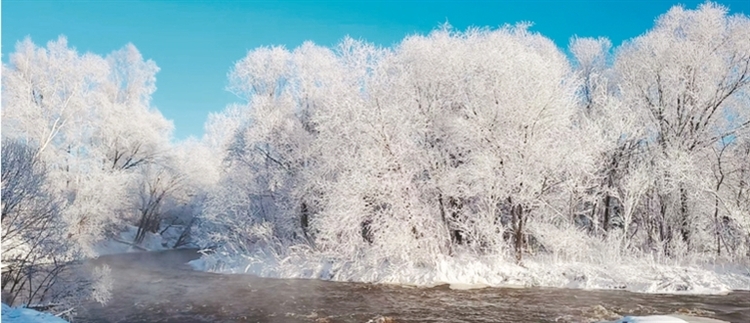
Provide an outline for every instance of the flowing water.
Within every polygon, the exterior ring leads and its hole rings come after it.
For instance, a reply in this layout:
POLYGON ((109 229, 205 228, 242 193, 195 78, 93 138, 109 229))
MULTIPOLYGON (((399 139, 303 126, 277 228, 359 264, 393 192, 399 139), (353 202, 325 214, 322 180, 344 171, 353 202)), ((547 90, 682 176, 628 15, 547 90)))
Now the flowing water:
POLYGON ((173 250, 169 251, 134 253, 100 257, 94 263, 109 265, 115 280, 112 300, 104 306, 91 303, 78 310, 74 322, 317 322, 363 322, 376 318, 390 318, 395 322, 591 322, 617 318, 621 315, 665 314, 679 312, 715 318, 733 322, 750 322, 750 292, 736 292, 725 295, 659 295, 631 293, 622 291, 597 291, 542 288, 511 289, 507 288, 490 288, 471 290, 452 290, 446 287, 420 288, 310 280, 260 278, 249 275, 228 275, 194 271, 185 263, 200 256, 194 250, 173 250))

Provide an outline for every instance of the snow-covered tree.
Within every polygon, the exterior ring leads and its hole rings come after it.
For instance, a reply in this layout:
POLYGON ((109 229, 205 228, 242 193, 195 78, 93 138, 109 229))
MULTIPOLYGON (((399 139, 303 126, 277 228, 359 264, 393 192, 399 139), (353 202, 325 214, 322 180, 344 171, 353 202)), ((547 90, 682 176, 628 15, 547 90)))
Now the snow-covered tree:
POLYGON ((172 124, 150 105, 150 98, 155 88, 155 73, 159 70, 152 61, 145 61, 133 45, 128 45, 104 58, 93 54, 79 54, 68 46, 65 38, 61 37, 44 48, 37 47, 28 39, 18 44, 16 52, 11 55, 9 65, 3 67, 3 137, 21 138, 39 147, 38 153, 50 169, 50 176, 58 194, 65 199, 67 205, 62 212, 70 223, 72 238, 77 240, 93 255, 93 245, 101 238, 108 226, 122 221, 130 211, 128 201, 137 198, 130 194, 130 187, 137 184, 145 173, 136 170, 140 167, 161 162, 168 149, 172 124))
POLYGON ((750 124, 748 92, 750 85, 750 19, 742 15, 729 16, 726 8, 708 2, 693 11, 677 6, 658 19, 654 28, 619 48, 614 63, 623 100, 644 123, 644 144, 648 145, 654 165, 654 192, 659 205, 659 214, 651 215, 660 219, 662 241, 683 244, 690 249, 703 249, 711 238, 700 233, 704 232, 717 232, 714 221, 710 210, 704 209, 705 205, 715 205, 713 190, 720 185, 710 174, 702 171, 703 165, 716 163, 707 157, 712 149, 719 149, 750 124))
MULTIPOLYGON (((28 225, 20 224, 19 236, 43 236, 46 241, 54 241, 59 248, 41 258, 45 259, 44 268, 56 268, 48 266, 51 261, 61 266, 82 257, 96 256, 96 245, 106 236, 111 234, 137 211, 133 204, 142 196, 136 193, 139 183, 159 182, 159 177, 143 169, 147 167, 166 167, 172 124, 150 105, 150 97, 154 90, 155 73, 159 70, 153 62, 144 60, 134 46, 128 45, 105 58, 91 53, 80 54, 68 45, 64 36, 39 48, 28 39, 18 43, 16 51, 10 55, 8 64, 3 64, 2 126, 3 130, 3 157, 21 145, 24 151, 32 151, 30 162, 44 177, 44 193, 55 206, 53 215, 46 216, 49 212, 39 212, 39 216, 45 215, 45 227, 33 225, 34 221, 24 220, 28 225)), ((26 248, 25 256, 34 256, 35 243, 15 240, 26 248)), ((13 181, 12 174, 3 172, 3 189, 13 181)), ((32 208, 24 207, 17 214, 32 212, 32 208)), ((4 231, 3 244, 13 236, 4 231)), ((12 229, 12 225, 5 226, 5 216, 3 229, 12 229)), ((55 275, 44 283, 54 282, 55 275)))
MULTIPOLYGON (((568 180, 587 170, 589 157, 576 149, 580 135, 572 122, 576 85, 567 78, 571 72, 565 56, 548 40, 519 26, 459 33, 446 28, 425 36, 410 37, 392 51, 346 38, 334 51, 307 43, 290 53, 280 48, 260 48, 236 64, 231 76, 234 92, 249 101, 246 110, 228 109, 227 114, 245 116, 234 124, 234 135, 226 145, 227 172, 220 193, 215 194, 206 216, 230 230, 267 222, 273 224, 274 236, 287 242, 301 237, 320 249, 350 255, 365 250, 386 258, 429 263, 435 254, 450 254, 454 248, 462 244, 477 252, 502 252, 507 241, 512 241, 519 261, 529 234, 525 224, 536 215, 560 213, 559 195, 568 188, 568 180), (557 138, 568 138, 568 145, 559 145, 557 138)), ((228 119, 217 115, 214 120, 228 119)))
POLYGON ((60 215, 64 203, 52 192, 47 168, 40 159, 36 148, 18 140, 4 139, 2 143, 3 150, 2 157, 2 284, 3 303, 11 305, 20 304, 27 306, 35 306, 49 304, 67 304, 83 297, 93 296, 102 302, 107 301, 109 290, 101 288, 93 295, 92 284, 97 281, 90 276, 80 276, 74 273, 76 268, 72 262, 80 257, 82 250, 68 235, 67 224, 60 215))

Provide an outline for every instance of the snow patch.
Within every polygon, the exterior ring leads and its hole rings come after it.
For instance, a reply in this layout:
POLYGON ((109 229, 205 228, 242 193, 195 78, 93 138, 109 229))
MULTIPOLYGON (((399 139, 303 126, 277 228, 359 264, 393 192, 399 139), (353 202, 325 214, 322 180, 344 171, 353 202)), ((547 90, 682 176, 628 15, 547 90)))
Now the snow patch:
POLYGON ((689 323, 686 321, 675 317, 669 316, 662 316, 627 316, 619 320, 615 321, 615 323, 689 323))
POLYGON ((138 230, 137 226, 127 225, 125 230, 114 237, 106 239, 95 245, 94 249, 99 256, 106 255, 132 252, 143 251, 154 251, 167 249, 161 235, 149 232, 146 235, 141 243, 137 245, 133 243, 138 230))
POLYGON ((2 322, 5 323, 67 323, 67 321, 48 313, 40 312, 31 309, 19 307, 12 308, 5 304, 2 304, 2 322))
POLYGON ((730 322, 708 318, 701 317, 697 317, 678 315, 654 315, 652 316, 626 316, 621 319, 614 322, 615 323, 728 323, 730 322))
POLYGON ((456 290, 465 290, 480 289, 490 287, 489 285, 481 284, 473 284, 453 283, 455 284, 450 284, 448 285, 449 289, 456 290))

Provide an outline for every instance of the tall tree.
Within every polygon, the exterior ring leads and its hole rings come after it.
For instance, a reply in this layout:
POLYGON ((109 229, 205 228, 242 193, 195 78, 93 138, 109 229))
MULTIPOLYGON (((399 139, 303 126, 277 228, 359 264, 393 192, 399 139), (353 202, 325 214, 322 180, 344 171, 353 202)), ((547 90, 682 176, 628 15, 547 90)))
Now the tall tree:
POLYGON ((634 39, 619 49, 616 57, 615 68, 619 75, 620 87, 625 103, 635 108, 639 117, 646 121, 646 140, 654 156, 658 171, 654 194, 658 195, 661 217, 666 220, 665 239, 671 241, 673 231, 688 249, 703 243, 698 225, 706 223, 710 217, 704 216, 700 210, 692 210, 706 203, 706 188, 701 185, 707 179, 701 178, 699 170, 703 151, 717 146, 750 125, 750 113, 747 93, 750 80, 750 19, 743 15, 729 16, 726 8, 708 2, 693 11, 676 6, 658 19, 654 28, 643 35, 634 39))

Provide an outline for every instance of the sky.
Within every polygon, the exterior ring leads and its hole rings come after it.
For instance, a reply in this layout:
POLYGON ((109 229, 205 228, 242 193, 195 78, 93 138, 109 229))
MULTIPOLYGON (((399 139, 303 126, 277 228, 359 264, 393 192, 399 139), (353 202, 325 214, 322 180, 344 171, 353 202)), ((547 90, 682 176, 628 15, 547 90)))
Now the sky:
MULTIPOLYGON (((494 27, 521 22, 533 22, 532 30, 551 38, 561 49, 566 49, 572 36, 587 37, 607 36, 615 46, 652 28, 655 19, 677 3, 695 9, 702 1, 626 0, 595 0, 427 1, 408 0, 354 1, 333 0, 255 1, 152 1, 120 0, 108 1, 2 0, 2 59, 5 64, 17 42, 28 36, 39 46, 62 35, 68 37, 68 44, 79 51, 104 55, 132 42, 146 59, 153 59, 161 69, 157 76, 157 90, 151 102, 167 118, 174 121, 176 140, 203 136, 204 123, 209 113, 221 111, 229 104, 242 101, 226 90, 227 75, 234 63, 244 57, 248 51, 261 46, 282 45, 291 50, 308 40, 320 45, 333 46, 347 35, 383 46, 394 46, 407 35, 427 33, 446 22, 461 31, 469 27, 494 27)), ((750 0, 725 0, 717 2, 729 7, 732 13, 750 14, 750 0)))

